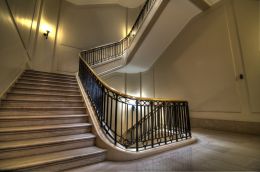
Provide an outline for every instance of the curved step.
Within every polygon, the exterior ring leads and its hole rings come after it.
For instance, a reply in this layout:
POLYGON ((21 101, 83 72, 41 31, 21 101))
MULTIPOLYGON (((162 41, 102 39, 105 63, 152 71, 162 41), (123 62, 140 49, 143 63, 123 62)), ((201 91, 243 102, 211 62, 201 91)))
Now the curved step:
POLYGON ((65 135, 80 134, 90 132, 91 128, 92 125, 88 123, 78 123, 74 124, 67 124, 53 125, 33 126, 13 127, 0 128, 0 141, 10 141, 21 140, 32 139, 48 137, 61 136, 65 135))
POLYGON ((64 151, 39 155, 32 156, 28 157, 17 158, 9 160, 3 160, 0 165, 0 170, 4 171, 7 170, 12 171, 17 170, 46 171, 59 171, 71 168, 82 165, 86 165, 102 161, 105 159, 105 150, 93 146, 91 147, 83 148, 64 151))
POLYGON ((38 93, 55 94, 61 94, 72 95, 76 95, 80 94, 79 90, 70 90, 54 89, 48 89, 36 88, 38 87, 34 88, 18 87, 13 87, 11 91, 12 91, 12 93, 18 92, 23 93, 38 93))
POLYGON ((62 77, 71 78, 75 78, 75 75, 69 75, 57 73, 52 73, 40 71, 32 70, 27 70, 22 74, 27 74, 40 75, 55 76, 62 77))
POLYGON ((75 115, 30 115, 14 115, 8 116, 0 115, 0 128, 5 127, 15 127, 26 126, 30 125, 30 126, 49 125, 68 124, 79 123, 88 122, 88 115, 84 114, 78 114, 80 115, 75 114, 75 115))
POLYGON ((80 94, 76 95, 73 95, 57 94, 37 93, 26 93, 18 92, 14 93, 10 92, 11 93, 7 93, 7 99, 28 100, 28 99, 33 100, 82 100, 82 96, 80 94))
POLYGON ((16 83, 15 86, 16 87, 25 87, 29 88, 48 89, 55 89, 70 90, 79 90, 78 87, 79 86, 69 86, 59 85, 47 84, 49 83, 41 84, 29 82, 20 81, 16 83))
POLYGON ((40 111, 49 112, 64 112, 68 110, 68 111, 73 112, 79 112, 84 113, 86 112, 86 108, 84 107, 0 107, 0 112, 42 112, 40 111))
POLYGON ((94 135, 90 133, 89 133, 84 134, 72 135, 65 136, 51 137, 35 139, 28 140, 16 141, 4 142, 0 143, 0 160, 3 159, 14 158, 28 156, 39 154, 42 154, 52 152, 56 152, 60 151, 73 149, 86 147, 93 146, 94 144, 95 139, 95 135, 94 135))
POLYGON ((53 80, 39 79, 26 78, 20 77, 22 78, 19 78, 18 82, 36 82, 40 84, 42 83, 43 84, 45 83, 57 85, 73 86, 77 86, 77 82, 75 81, 71 82, 63 81, 65 82, 53 80))
POLYGON ((74 78, 68 78, 62 77, 52 76, 40 75, 28 74, 24 73, 24 75, 23 73, 21 77, 22 79, 25 78, 40 79, 49 80, 53 81, 53 80, 57 81, 70 82, 77 82, 74 76, 74 78))
POLYGON ((79 101, 61 100, 26 100, 21 100, 9 99, 5 99, 1 101, 1 107, 47 107, 71 107, 69 106, 76 107, 84 107, 84 105, 83 101, 79 101))

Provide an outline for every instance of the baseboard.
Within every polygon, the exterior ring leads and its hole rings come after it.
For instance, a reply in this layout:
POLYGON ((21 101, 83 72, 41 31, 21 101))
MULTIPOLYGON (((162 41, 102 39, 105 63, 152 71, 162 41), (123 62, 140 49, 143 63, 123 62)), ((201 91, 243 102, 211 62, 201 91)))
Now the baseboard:
POLYGON ((26 69, 28 67, 27 64, 27 63, 23 66, 25 66, 22 70, 18 71, 17 75, 16 75, 12 81, 0 95, 0 103, 1 105, 1 100, 5 98, 8 91, 9 91, 19 78, 26 69))
POLYGON ((216 130, 232 132, 247 134, 249 134, 260 135, 260 124, 259 122, 255 122, 237 121, 224 120, 212 119, 193 118, 191 118, 191 124, 192 128, 202 128, 216 130))

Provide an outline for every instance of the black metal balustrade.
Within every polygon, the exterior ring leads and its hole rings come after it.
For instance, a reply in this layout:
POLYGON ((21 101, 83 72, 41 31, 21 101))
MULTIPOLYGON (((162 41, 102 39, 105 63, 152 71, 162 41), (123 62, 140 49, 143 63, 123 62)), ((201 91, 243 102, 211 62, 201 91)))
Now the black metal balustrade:
POLYGON ((135 37, 137 32, 141 26, 143 22, 153 6, 153 5, 156 0, 147 0, 139 14, 131 30, 127 35, 126 37, 119 41, 114 43, 104 45, 88 50, 82 51, 81 53, 81 57, 90 65, 95 65, 106 61, 111 60, 123 55, 125 51, 129 48, 135 37))
POLYGON ((169 143, 191 138, 191 132, 189 115, 188 102, 186 101, 181 101, 157 99, 133 97, 119 92, 113 89, 107 85, 101 80, 98 77, 84 60, 81 56, 80 58, 79 67, 79 76, 86 92, 88 95, 96 112, 97 117, 103 130, 108 137, 115 145, 131 150, 138 151, 169 143))

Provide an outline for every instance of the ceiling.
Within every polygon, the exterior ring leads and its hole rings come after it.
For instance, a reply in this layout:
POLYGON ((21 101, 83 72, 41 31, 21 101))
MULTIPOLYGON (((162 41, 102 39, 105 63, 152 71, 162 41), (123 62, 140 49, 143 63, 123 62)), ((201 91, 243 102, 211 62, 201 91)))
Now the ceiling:
POLYGON ((211 6, 216 3, 220 1, 221 0, 203 0, 211 6))
POLYGON ((75 5, 95 5, 112 4, 118 4, 124 7, 130 8, 134 8, 138 7, 144 3, 146 1, 144 0, 65 0, 75 5))

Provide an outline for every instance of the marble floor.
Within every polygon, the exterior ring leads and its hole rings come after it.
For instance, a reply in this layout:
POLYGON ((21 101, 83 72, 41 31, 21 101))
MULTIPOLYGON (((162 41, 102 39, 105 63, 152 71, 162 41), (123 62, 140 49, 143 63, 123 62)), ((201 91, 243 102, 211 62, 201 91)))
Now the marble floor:
POLYGON ((193 136, 197 137, 198 141, 197 143, 179 149, 166 152, 142 159, 132 161, 118 162, 107 161, 84 167, 69 170, 69 172, 113 171, 113 172, 126 171, 260 171, 260 136, 247 135, 218 131, 202 129, 193 129, 193 136))

